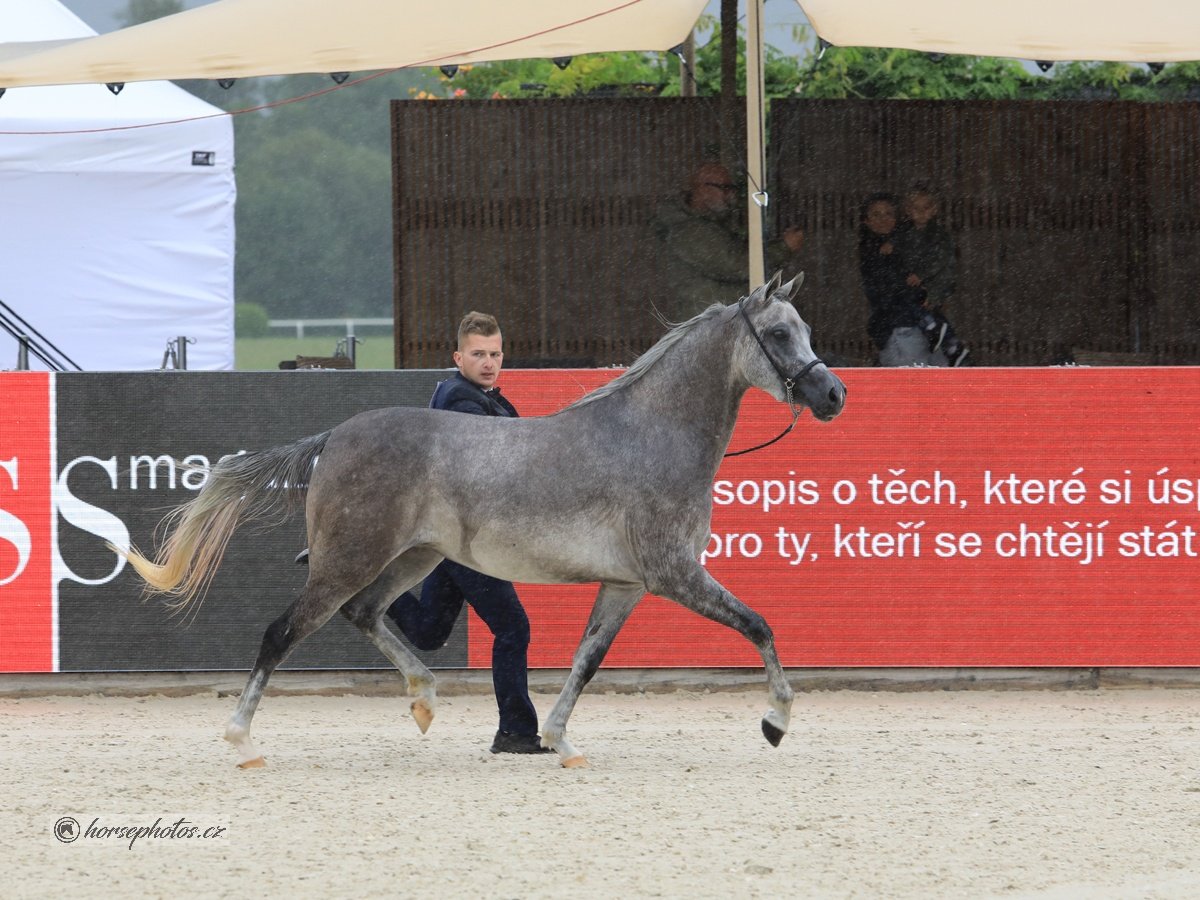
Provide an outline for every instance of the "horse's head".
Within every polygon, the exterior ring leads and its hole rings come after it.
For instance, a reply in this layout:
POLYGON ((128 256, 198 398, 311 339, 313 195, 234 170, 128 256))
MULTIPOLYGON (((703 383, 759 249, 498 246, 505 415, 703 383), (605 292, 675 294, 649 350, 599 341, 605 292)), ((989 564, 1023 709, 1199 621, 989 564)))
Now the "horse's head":
POLYGON ((803 280, 802 274, 785 284, 781 284, 781 276, 777 273, 767 284, 760 286, 738 304, 738 316, 747 334, 738 344, 741 367, 748 381, 780 401, 792 400, 797 406, 807 406, 820 421, 830 421, 840 413, 844 405, 847 391, 845 384, 815 354, 810 343, 811 329, 800 316, 792 302, 803 280))

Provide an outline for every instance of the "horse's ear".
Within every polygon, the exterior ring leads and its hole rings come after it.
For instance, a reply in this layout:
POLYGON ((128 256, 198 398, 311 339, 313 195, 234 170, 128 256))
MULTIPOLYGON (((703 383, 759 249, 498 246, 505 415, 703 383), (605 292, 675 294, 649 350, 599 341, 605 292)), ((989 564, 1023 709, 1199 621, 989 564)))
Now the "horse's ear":
POLYGON ((752 306, 764 303, 771 297, 770 284, 764 284, 755 288, 746 299, 746 305, 752 306))
POLYGON ((775 294, 780 286, 782 278, 782 271, 777 271, 768 282, 754 289, 747 299, 748 304, 752 305, 768 302, 775 299, 775 294))
POLYGON ((800 272, 789 282, 781 286, 780 291, 789 302, 794 302, 799 290, 803 283, 804 279, 804 273, 800 272))

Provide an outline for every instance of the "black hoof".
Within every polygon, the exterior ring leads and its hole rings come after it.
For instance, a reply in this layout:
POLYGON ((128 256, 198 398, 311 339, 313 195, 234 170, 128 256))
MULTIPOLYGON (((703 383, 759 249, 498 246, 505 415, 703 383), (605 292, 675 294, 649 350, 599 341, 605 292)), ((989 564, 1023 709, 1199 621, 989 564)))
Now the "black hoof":
POLYGON ((765 719, 762 720, 762 732, 769 743, 774 747, 778 747, 784 736, 785 732, 765 719))

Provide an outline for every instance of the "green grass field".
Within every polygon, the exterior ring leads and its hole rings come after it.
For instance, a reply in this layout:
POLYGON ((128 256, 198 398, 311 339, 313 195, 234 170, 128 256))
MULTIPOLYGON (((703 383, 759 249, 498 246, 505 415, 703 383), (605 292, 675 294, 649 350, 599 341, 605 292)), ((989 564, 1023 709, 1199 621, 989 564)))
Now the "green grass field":
MULTIPOLYGON (((307 335, 303 338, 273 336, 258 338, 239 337, 235 341, 235 368, 239 371, 278 370, 280 360, 294 360, 298 355, 311 356, 331 356, 339 339, 337 335, 307 335)), ((361 338, 356 350, 357 369, 394 369, 393 336, 389 333, 376 333, 361 338)))

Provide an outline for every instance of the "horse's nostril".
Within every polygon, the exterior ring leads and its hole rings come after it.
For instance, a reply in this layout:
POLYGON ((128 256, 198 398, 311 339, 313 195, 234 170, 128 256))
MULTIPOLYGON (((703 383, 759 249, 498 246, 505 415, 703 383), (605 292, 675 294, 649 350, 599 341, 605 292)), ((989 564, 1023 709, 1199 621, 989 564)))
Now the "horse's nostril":
POLYGON ((844 398, 844 391, 842 394, 840 399, 839 396, 839 389, 835 386, 830 389, 829 396, 830 401, 835 404, 842 402, 842 398, 844 398))

